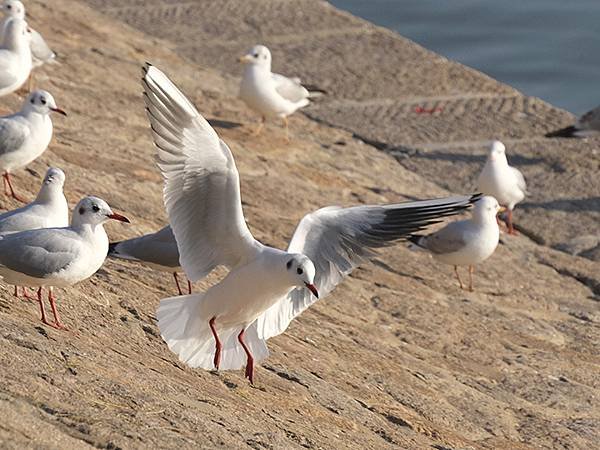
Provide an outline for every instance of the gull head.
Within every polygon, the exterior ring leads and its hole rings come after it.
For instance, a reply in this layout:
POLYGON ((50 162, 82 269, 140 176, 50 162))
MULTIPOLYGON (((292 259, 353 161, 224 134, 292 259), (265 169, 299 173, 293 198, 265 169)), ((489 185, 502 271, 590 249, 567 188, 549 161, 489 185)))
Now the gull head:
POLYGON ((50 186, 62 189, 64 185, 65 179, 65 175, 63 171, 59 168, 50 167, 47 171, 43 181, 43 186, 50 186))
POLYGON ((480 221, 488 221, 490 220, 494 222, 496 221, 496 216, 502 209, 497 201, 494 197, 490 196, 483 196, 474 204, 473 215, 473 219, 480 221))
POLYGON ((78 203, 73 212, 73 225, 80 224, 100 225, 110 219, 117 220, 122 222, 131 223, 126 217, 113 212, 109 205, 103 200, 97 197, 89 196, 84 198, 78 203))
POLYGON ((67 115, 65 111, 57 107, 56 103, 53 97, 49 92, 42 90, 36 90, 31 93, 27 98, 23 107, 29 111, 33 111, 43 115, 47 115, 51 112, 56 112, 65 116, 67 115))
POLYGON ((505 158, 505 147, 503 143, 499 141, 495 140, 491 144, 489 152, 489 156, 488 156, 491 161, 502 160, 500 159, 504 156, 505 158))
POLYGON ((287 260, 286 258, 285 267, 287 276, 291 284, 298 287, 306 287, 317 299, 319 296, 317 289, 314 284, 314 279, 316 271, 313 263, 307 256, 300 254, 291 254, 287 260))
POLYGON ((255 45, 247 54, 239 58, 239 61, 246 64, 263 67, 271 67, 271 54, 269 50, 266 46, 260 45, 255 45))
POLYGON ((2 9, 6 16, 21 19, 25 19, 25 10, 24 6, 22 2, 18 0, 5 0, 2 5, 2 9))

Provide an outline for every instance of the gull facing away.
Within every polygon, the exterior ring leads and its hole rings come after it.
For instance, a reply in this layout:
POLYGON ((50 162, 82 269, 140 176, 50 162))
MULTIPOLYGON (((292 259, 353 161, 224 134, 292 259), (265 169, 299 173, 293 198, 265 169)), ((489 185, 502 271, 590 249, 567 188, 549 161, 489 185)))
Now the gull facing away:
POLYGON ((268 357, 266 340, 285 331, 291 321, 320 297, 325 297, 356 267, 373 254, 373 249, 389 245, 418 231, 446 216, 454 215, 468 207, 477 197, 463 196, 378 206, 361 206, 346 208, 330 206, 306 215, 300 222, 286 251, 267 246, 254 239, 243 216, 238 172, 231 151, 191 103, 159 69, 146 64, 142 81, 147 112, 157 150, 158 165, 165 179, 164 200, 180 255, 180 262, 189 279, 196 281, 206 276, 219 264, 230 268, 226 277, 205 292, 162 300, 156 313, 160 332, 168 347, 190 366, 208 369, 240 369, 246 361, 245 376, 253 383, 254 363, 268 357))
POLYGON ((15 193, 10 180, 10 173, 14 170, 25 166, 40 156, 47 148, 51 140, 53 132, 53 125, 49 113, 56 112, 65 116, 66 114, 62 109, 58 108, 52 95, 46 91, 38 90, 29 94, 19 112, 5 117, 0 117, 0 169, 3 173, 5 194, 11 196, 19 201, 26 202, 15 193))
POLYGON ((59 319, 52 287, 65 287, 73 285, 90 277, 99 269, 105 260, 108 249, 108 238, 102 224, 107 220, 112 219, 129 223, 128 219, 121 215, 114 213, 105 201, 96 197, 89 196, 82 199, 74 209, 70 227, 47 228, 0 235, 0 276, 8 283, 15 285, 34 286, 39 288, 37 293, 40 306, 42 322, 58 329, 65 328, 59 319), (54 317, 54 323, 47 322, 41 288, 48 286, 48 297, 54 317))
MULTIPOLYGON (((65 180, 64 172, 58 168, 49 168, 47 171, 38 194, 34 201, 27 205, 0 215, 0 234, 16 232, 42 228, 64 227, 68 226, 68 204, 63 192, 63 188, 65 180)), ((24 287, 22 292, 26 298, 29 298, 27 291, 24 287)), ((14 295, 18 297, 18 288, 16 285, 14 295)))
POLYGON ((525 180, 521 172, 508 164, 504 145, 499 141, 493 141, 485 164, 478 178, 478 190, 484 194, 494 197, 500 205, 506 208, 506 223, 509 234, 517 234, 513 227, 512 212, 516 204, 522 201, 527 193, 525 180))
MULTIPOLYGON (((172 273, 180 296, 183 295, 180 285, 177 272, 182 270, 179 261, 179 252, 177 247, 177 243, 173 234, 171 227, 167 225, 157 232, 118 242, 110 243, 108 256, 114 258, 136 261, 146 265, 156 270, 172 273)), ((188 294, 192 292, 191 282, 188 279, 188 294)))
POLYGON ((492 255, 499 243, 499 229, 496 216, 501 208, 494 197, 484 196, 475 203, 470 219, 452 222, 434 233, 427 235, 413 235, 408 239, 418 247, 428 251, 435 259, 447 264, 453 265, 455 274, 461 289, 465 289, 458 273, 457 266, 469 266, 469 291, 473 291, 473 277, 474 265, 481 263, 492 255))
POLYGON ((316 90, 311 92, 303 86, 298 78, 290 78, 271 72, 271 54, 268 48, 262 45, 256 45, 245 55, 238 59, 246 65, 241 82, 239 96, 250 108, 261 114, 261 122, 253 134, 258 135, 261 131, 267 118, 277 117, 282 119, 285 126, 286 138, 289 142, 288 121, 287 117, 299 109, 308 105, 311 98, 323 95, 324 91, 316 90))
MULTIPOLYGON (((32 28, 28 27, 30 38, 30 47, 32 59, 32 67, 35 68, 47 63, 51 63, 55 61, 56 53, 51 49, 43 38, 41 34, 32 28)), ((25 20, 25 8, 22 2, 18 0, 5 0, 2 6, 2 9, 5 15, 0 26, 0 43, 4 42, 5 31, 9 22, 15 19, 25 20)), ((31 86, 31 78, 32 74, 30 74, 29 81, 31 86)))
POLYGON ((4 39, 1 43, 0 50, 0 96, 8 95, 21 87, 29 77, 32 67, 32 59, 30 47, 31 37, 27 24, 24 20, 18 19, 11 19, 6 25, 4 33, 4 39))
POLYGON ((586 137, 591 137, 600 135, 600 105, 582 115, 573 125, 547 133, 545 137, 559 137, 572 138, 577 137, 581 138, 586 137))

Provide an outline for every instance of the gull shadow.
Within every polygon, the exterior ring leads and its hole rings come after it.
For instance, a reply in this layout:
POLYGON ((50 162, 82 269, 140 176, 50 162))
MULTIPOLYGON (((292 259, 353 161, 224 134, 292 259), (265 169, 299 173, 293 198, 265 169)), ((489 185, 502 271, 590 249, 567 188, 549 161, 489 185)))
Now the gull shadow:
MULTIPOLYGON (((475 163, 484 164, 488 156, 484 154, 478 154, 458 153, 443 151, 429 151, 425 152, 418 150, 408 153, 401 150, 397 152, 402 155, 407 155, 413 158, 417 158, 427 160, 439 161, 458 162, 475 163)), ((544 158, 536 157, 527 157, 516 154, 514 155, 508 155, 509 164, 516 166, 521 166, 536 165, 542 163, 548 164, 544 158)), ((391 149, 390 153, 395 156, 395 151, 391 149)))
POLYGON ((550 210, 558 210, 570 212, 579 212, 583 211, 600 212, 600 197, 589 197, 591 198, 567 199, 554 200, 546 202, 525 202, 519 205, 520 207, 525 209, 534 208, 540 208, 550 210))
POLYGON ((209 119, 207 119, 208 123, 214 128, 231 129, 237 128, 243 125, 240 123, 224 120, 212 118, 209 119))

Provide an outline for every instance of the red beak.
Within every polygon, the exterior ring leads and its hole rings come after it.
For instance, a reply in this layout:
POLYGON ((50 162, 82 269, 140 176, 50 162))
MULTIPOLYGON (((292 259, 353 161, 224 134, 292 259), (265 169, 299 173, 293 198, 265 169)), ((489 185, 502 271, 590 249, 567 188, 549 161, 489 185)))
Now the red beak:
POLYGON ((51 111, 56 112, 65 116, 67 116, 67 113, 63 110, 59 108, 50 108, 51 111))
POLYGON ((123 222, 128 223, 130 223, 130 220, 124 216, 116 213, 112 213, 112 214, 106 216, 109 218, 123 222))
POLYGON ((317 289, 314 284, 311 284, 305 283, 306 286, 318 300, 319 296, 317 289))

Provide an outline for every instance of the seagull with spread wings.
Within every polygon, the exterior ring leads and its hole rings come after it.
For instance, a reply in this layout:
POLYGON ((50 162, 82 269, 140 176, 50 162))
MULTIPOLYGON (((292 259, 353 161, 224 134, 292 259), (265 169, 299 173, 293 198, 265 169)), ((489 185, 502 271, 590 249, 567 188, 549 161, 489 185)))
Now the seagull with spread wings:
POLYGON ((164 178, 164 199, 170 222, 179 249, 181 265, 192 282, 203 278, 220 264, 229 268, 228 275, 205 292, 161 300, 156 314, 161 335, 171 350, 190 366, 208 369, 240 369, 246 363, 245 375, 253 383, 254 364, 268 357, 266 340, 285 331, 292 320, 317 300, 326 296, 355 268, 373 254, 373 250, 409 236, 446 216, 453 215, 467 208, 478 196, 462 196, 377 206, 360 206, 345 208, 329 206, 306 215, 300 222, 286 251, 266 246, 255 239, 248 228, 242 210, 239 176, 231 151, 196 109, 163 72, 148 63, 144 68, 142 81, 147 112, 158 153, 158 164, 164 178))

